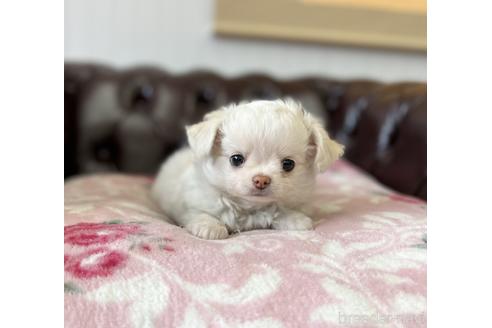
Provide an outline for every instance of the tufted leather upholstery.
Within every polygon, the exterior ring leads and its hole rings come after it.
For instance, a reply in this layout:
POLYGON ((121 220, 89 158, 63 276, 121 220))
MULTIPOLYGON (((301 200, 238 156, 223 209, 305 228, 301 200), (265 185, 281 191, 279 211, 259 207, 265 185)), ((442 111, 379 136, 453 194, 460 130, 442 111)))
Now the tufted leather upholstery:
POLYGON ((199 71, 177 76, 153 67, 142 67, 120 71, 102 65, 65 63, 65 177, 82 173, 116 170, 139 173, 155 173, 163 159, 186 142, 183 126, 200 120, 205 113, 227 103, 247 99, 272 99, 287 96, 300 100, 306 108, 324 120, 329 131, 338 141, 346 145, 346 158, 374 176, 383 183, 398 191, 426 199, 426 85, 419 83, 384 84, 371 81, 340 81, 311 77, 286 81, 279 81, 263 74, 255 74, 228 79, 207 71, 199 71))

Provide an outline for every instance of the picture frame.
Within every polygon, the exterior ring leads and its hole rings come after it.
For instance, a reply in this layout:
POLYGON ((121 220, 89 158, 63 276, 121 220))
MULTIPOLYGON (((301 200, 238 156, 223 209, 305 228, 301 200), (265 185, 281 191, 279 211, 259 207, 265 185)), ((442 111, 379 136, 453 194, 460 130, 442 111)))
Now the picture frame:
POLYGON ((357 46, 392 48, 421 51, 426 51, 426 0, 250 0, 246 1, 232 0, 216 0, 214 30, 218 35, 244 37, 252 37, 289 40, 357 46))

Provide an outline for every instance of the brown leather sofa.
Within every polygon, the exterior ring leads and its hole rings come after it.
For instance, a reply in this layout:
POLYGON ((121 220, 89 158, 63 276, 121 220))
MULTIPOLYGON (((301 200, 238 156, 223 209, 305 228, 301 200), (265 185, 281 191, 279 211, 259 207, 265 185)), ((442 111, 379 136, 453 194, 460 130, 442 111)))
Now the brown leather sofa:
POLYGON ((371 174, 384 184, 400 192, 426 199, 426 83, 407 83, 385 84, 372 81, 343 81, 314 77, 309 77, 290 80, 278 80, 262 74, 254 74, 232 78, 227 78, 208 71, 197 71, 182 75, 174 75, 154 67, 141 67, 124 70, 116 70, 107 66, 85 63, 65 63, 64 99, 65 103, 65 177, 83 173, 113 171, 154 174, 163 159, 186 142, 183 126, 200 120, 205 113, 227 103, 247 99, 271 99, 289 96, 300 100, 307 109, 324 119, 331 135, 346 146, 345 158, 371 174))

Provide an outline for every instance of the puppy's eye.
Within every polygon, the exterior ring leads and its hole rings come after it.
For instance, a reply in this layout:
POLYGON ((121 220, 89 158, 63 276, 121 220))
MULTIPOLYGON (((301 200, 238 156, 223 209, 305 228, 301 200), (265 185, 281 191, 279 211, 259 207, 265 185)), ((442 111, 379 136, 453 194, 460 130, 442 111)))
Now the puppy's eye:
POLYGON ((289 159, 286 159, 282 160, 282 169, 287 172, 289 172, 293 170, 295 166, 295 162, 293 160, 289 159))
POLYGON ((230 162, 232 166, 238 167, 242 165, 245 161, 244 157, 243 156, 239 154, 235 154, 230 157, 230 162))

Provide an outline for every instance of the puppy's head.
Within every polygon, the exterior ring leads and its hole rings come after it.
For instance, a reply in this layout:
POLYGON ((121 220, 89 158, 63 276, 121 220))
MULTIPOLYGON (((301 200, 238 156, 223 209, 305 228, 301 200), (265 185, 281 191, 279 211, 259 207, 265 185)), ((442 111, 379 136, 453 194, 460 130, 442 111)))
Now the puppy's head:
POLYGON ((343 154, 343 147, 331 139, 318 120, 304 110, 301 105, 290 100, 278 100, 274 101, 256 101, 229 106, 207 114, 203 122, 187 127, 188 141, 198 163, 210 183, 228 195, 255 202, 277 202, 285 204, 297 204, 306 201, 309 197, 317 174, 327 169, 329 165, 343 154))

